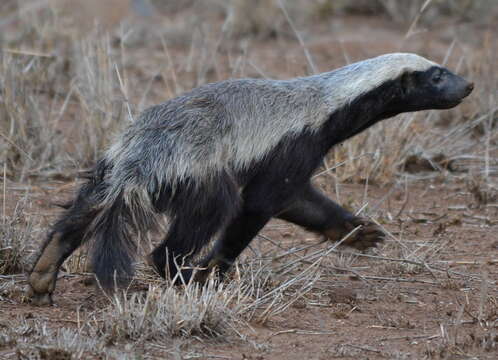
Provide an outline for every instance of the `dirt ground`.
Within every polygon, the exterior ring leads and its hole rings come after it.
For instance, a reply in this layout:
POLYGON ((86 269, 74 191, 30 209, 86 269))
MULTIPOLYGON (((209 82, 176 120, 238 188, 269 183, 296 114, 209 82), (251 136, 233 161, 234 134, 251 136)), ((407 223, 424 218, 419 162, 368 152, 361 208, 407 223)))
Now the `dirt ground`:
MULTIPOLYGON (((368 212, 389 234, 381 248, 362 254, 346 255, 331 254, 334 260, 323 265, 322 274, 310 290, 285 310, 263 321, 250 321, 246 327, 236 329, 242 336, 225 340, 173 339, 166 343, 136 344, 131 348, 121 344, 108 344, 124 351, 132 358, 291 360, 316 359, 497 359, 498 352, 498 206, 496 202, 480 203, 466 180, 442 178, 433 174, 428 180, 412 180, 395 188, 394 179, 386 185, 340 183, 324 174, 317 183, 332 197, 354 209, 359 209, 368 202, 368 212)), ((342 53, 355 60, 382 53, 400 50, 428 54, 437 61, 443 60, 456 32, 462 40, 454 50, 450 63, 473 48, 472 44, 484 38, 489 29, 467 24, 456 26, 449 21, 405 41, 406 26, 387 23, 382 19, 358 16, 345 16, 331 25, 317 24, 306 44, 320 70, 324 71, 344 64, 342 53)), ((38 319, 48 328, 77 328, 109 301, 95 287, 87 284, 87 275, 62 271, 54 295, 55 305, 48 307, 35 307, 25 302, 23 291, 25 284, 24 275, 0 276, 0 283, 12 282, 15 286, 0 296, 0 358, 31 358, 11 344, 2 342, 1 336, 11 324, 38 319)), ((31 206, 25 211, 44 227, 53 222, 57 212, 52 205, 69 197, 76 186, 74 181, 35 180, 28 183, 7 182, 4 202, 8 213, 28 191, 31 206)), ((252 67, 248 68, 248 76, 259 76, 258 69, 263 68, 269 77, 290 77, 302 74, 305 65, 301 47, 291 37, 269 41, 258 40, 252 43, 252 67)), ((244 259, 267 253, 275 257, 290 250, 320 242, 318 236, 281 221, 271 221, 246 252, 244 259)), ((301 257, 319 249, 326 251, 328 244, 321 244, 302 251, 301 257)), ((145 70, 151 67, 157 53, 140 63, 145 70)), ((151 89, 150 95, 152 99, 161 98, 161 92, 151 89)), ((41 353, 42 358, 65 358, 41 353)), ((172 49, 172 53, 187 51, 179 47, 172 49)), ((275 259, 275 269, 281 263, 275 259)), ((350 249, 339 249, 350 254, 350 249)))
MULTIPOLYGON (((186 358, 207 358, 248 359, 325 359, 335 358, 356 359, 360 358, 371 359, 396 358, 403 359, 438 358, 465 359, 469 358, 496 359, 496 322, 498 315, 498 206, 475 208, 471 195, 459 185, 429 184, 410 186, 408 199, 402 190, 392 192, 390 201, 384 201, 379 208, 379 220, 391 235, 375 256, 393 256, 389 249, 401 242, 412 251, 433 254, 425 259, 431 267, 422 269, 399 268, 397 263, 374 258, 358 257, 346 269, 317 282, 311 291, 284 312, 263 322, 249 323, 249 328, 238 329, 247 337, 247 341, 237 340, 226 342, 192 341, 180 348, 186 358), (398 221, 388 221, 388 215, 399 213, 398 221)), ((91 286, 85 285, 86 276, 62 272, 55 295, 55 306, 38 308, 22 302, 22 279, 18 285, 19 292, 0 302, 0 327, 22 318, 43 320, 49 327, 77 327, 77 321, 85 322, 85 314, 98 310, 107 300, 91 286)), ((275 246, 264 240, 271 239, 284 250, 319 242, 317 236, 280 221, 274 221, 267 226, 253 245, 261 251, 275 250, 275 246)), ((358 205, 364 198, 365 185, 341 185, 341 195, 358 205)), ((370 186, 366 200, 370 203, 378 203, 390 189, 370 186)), ((144 345, 143 351, 149 356, 166 357, 160 346, 144 345)), ((45 212, 47 196, 34 194, 33 198, 39 206, 32 212, 45 212)), ((10 357, 12 349, 0 349, 0 355, 10 357)))

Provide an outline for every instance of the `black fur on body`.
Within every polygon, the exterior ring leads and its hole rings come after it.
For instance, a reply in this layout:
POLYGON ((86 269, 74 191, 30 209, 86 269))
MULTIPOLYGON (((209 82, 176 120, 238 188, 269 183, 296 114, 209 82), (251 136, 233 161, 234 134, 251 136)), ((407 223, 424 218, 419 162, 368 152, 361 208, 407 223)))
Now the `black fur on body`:
MULTIPOLYGON (((162 276, 175 276, 179 264, 188 263, 212 238, 216 239, 211 253, 197 265, 206 268, 197 278, 202 279, 213 267, 224 273, 250 242, 272 217, 278 217, 327 236, 336 241, 358 225, 363 227, 346 243, 360 249, 374 246, 384 238, 382 232, 370 222, 355 216, 326 197, 311 185, 310 178, 332 146, 338 144, 382 120, 404 112, 454 107, 471 92, 473 85, 435 64, 412 54, 390 54, 346 67, 333 72, 287 81, 257 80, 232 80, 203 86, 191 92, 145 111, 97 166, 93 175, 82 187, 77 198, 53 228, 30 275, 30 295, 36 303, 50 303, 58 267, 84 240, 93 239, 93 269, 101 285, 107 289, 128 283, 133 274, 132 264, 135 247, 132 236, 148 231, 154 224, 154 214, 167 214, 171 224, 165 238, 149 256, 149 261, 162 276), (340 92, 355 94, 352 98, 343 98, 340 92), (356 84, 346 83, 356 76, 356 84), (372 76, 366 83, 362 77, 372 76)), ((186 269, 181 275, 189 280, 191 271, 186 269)))

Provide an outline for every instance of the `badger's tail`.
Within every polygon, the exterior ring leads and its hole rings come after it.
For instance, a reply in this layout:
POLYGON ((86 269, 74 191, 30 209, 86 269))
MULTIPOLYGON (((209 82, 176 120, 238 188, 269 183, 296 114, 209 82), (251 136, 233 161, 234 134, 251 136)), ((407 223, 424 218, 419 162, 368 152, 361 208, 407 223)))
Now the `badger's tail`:
POLYGON ((135 201, 130 204, 130 199, 125 197, 122 189, 116 193, 107 197, 102 208, 92 224, 89 235, 93 238, 92 249, 92 268, 96 276, 101 287, 105 289, 111 289, 126 286, 131 280, 134 273, 133 263, 137 248, 132 236, 139 233, 146 231, 151 224, 151 217, 146 208, 145 204, 139 201, 135 201))

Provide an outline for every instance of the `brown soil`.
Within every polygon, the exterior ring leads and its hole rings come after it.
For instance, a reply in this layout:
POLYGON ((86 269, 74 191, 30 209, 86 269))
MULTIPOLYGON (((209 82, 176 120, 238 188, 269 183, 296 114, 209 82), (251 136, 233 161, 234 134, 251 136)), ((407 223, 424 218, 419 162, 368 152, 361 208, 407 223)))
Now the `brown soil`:
MULTIPOLYGON (((369 186, 366 198, 364 185, 340 185, 341 203, 347 203, 357 210, 367 201, 371 207, 380 202, 375 218, 392 234, 375 254, 391 258, 402 258, 402 254, 394 255, 393 248, 424 252, 431 248, 438 249, 430 260, 431 268, 407 270, 409 264, 364 257, 357 258, 350 267, 320 280, 315 288, 281 314, 272 317, 263 323, 250 323, 250 328, 238 329, 248 340, 232 339, 226 342, 191 340, 179 346, 186 359, 191 358, 254 359, 412 359, 435 358, 460 359, 497 359, 498 283, 498 209, 495 205, 478 204, 464 183, 425 180, 409 185, 407 193, 402 188, 391 192, 391 187, 369 186)), ((307 44, 321 71, 345 64, 345 60, 336 54, 344 52, 353 60, 399 50, 420 52, 438 61, 443 59, 455 32, 467 30, 446 24, 419 35, 403 43, 406 26, 388 25, 382 19, 355 17, 338 18, 332 40, 327 24, 319 24, 307 44)), ((23 302, 24 279, 15 276, 16 288, 0 300, 0 336, 13 322, 25 319, 39 319, 50 328, 68 327, 77 329, 78 321, 85 321, 85 315, 101 307, 108 300, 92 286, 86 286, 84 275, 70 274, 62 271, 54 294, 55 306, 37 308, 23 302)), ((255 41, 251 44, 252 60, 255 65, 265 64, 265 72, 272 77, 288 77, 302 74, 305 62, 302 50, 292 38, 275 41, 255 41)), ((31 216, 39 218, 43 226, 53 222, 55 213, 50 203, 67 199, 75 183, 50 182, 33 185, 8 184, 7 210, 11 209, 28 188, 33 205, 29 210, 31 216)), ((319 241, 318 237, 294 226, 274 221, 262 233, 285 249, 319 241)), ((479 29, 461 46, 457 46, 451 61, 458 61, 459 57, 475 39, 481 39, 490 29, 479 29)), ((148 358, 170 358, 169 351, 143 345, 148 358)), ((16 357, 14 347, 2 344, 0 339, 0 358, 16 357)), ((261 237, 252 244, 261 251, 276 248, 261 237)), ((165 55, 159 50, 149 57, 149 61, 165 55)), ((159 99, 165 93, 151 91, 151 97, 159 99)), ((328 178, 320 180, 323 185, 332 183, 328 178)), ((258 72, 253 69, 246 75, 257 76, 258 72)), ((146 58, 141 67, 148 68, 146 58)), ((189 49, 171 49, 184 52, 189 49)), ((328 191, 334 199, 336 194, 328 191)))
MULTIPOLYGON (((272 317, 264 323, 250 323, 250 328, 240 330, 250 341, 231 340, 227 343, 191 342, 182 351, 203 354, 201 358, 215 357, 241 359, 254 359, 405 358, 416 359, 428 357, 493 359, 497 356, 496 348, 486 351, 481 343, 491 336, 496 336, 496 332, 490 331, 498 315, 498 219, 498 209, 494 207, 471 208, 472 197, 458 186, 428 185, 410 187, 408 200, 402 191, 392 192, 390 201, 382 202, 379 219, 393 236, 379 250, 378 255, 387 254, 393 242, 417 243, 421 248, 442 245, 435 260, 429 261, 435 269, 448 269, 448 272, 421 270, 403 273, 390 263, 377 259, 359 258, 348 271, 319 280, 316 288, 281 314, 272 317), (396 214, 403 209, 398 221, 389 221, 385 214, 396 214), (484 309, 479 319, 479 306, 484 300, 484 309)), ((83 323, 86 315, 106 303, 106 299, 91 286, 85 285, 86 276, 61 272, 54 298, 56 304, 51 307, 34 307, 23 302, 22 285, 24 281, 19 280, 17 291, 10 294, 9 301, 0 303, 0 326, 8 326, 9 322, 24 318, 42 320, 50 327, 76 327, 78 316, 83 323)), ((269 224, 262 233, 285 249, 319 241, 317 237, 294 226, 275 221, 269 224)), ((342 185, 341 197, 351 199, 353 206, 361 203, 365 189, 363 185, 342 185)), ((389 188, 369 187, 367 201, 373 205, 388 192, 389 188)), ((260 238, 253 245, 265 250, 272 246, 260 238)), ((153 347, 145 352, 161 357, 161 352, 153 347)), ((0 350, 0 354, 8 354, 11 350, 0 350)))

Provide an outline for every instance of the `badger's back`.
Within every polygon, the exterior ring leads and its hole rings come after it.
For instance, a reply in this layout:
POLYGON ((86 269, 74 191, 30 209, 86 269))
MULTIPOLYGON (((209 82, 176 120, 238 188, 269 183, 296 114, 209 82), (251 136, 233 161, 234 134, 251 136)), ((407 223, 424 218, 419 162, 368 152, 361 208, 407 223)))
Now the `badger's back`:
POLYGON ((140 116, 125 132, 118 142, 112 146, 106 154, 107 161, 113 164, 112 176, 121 184, 125 183, 135 186, 178 182, 189 178, 206 179, 221 171, 228 171, 234 173, 245 168, 255 161, 264 157, 281 139, 289 134, 297 134, 321 117, 325 117, 325 111, 320 106, 320 89, 309 84, 299 86, 287 81, 248 79, 240 79, 204 85, 183 95, 147 109, 140 116))
POLYGON ((432 62, 413 54, 389 54, 349 65, 333 71, 308 77, 286 80, 248 79, 229 80, 200 86, 187 93, 146 110, 106 154, 106 160, 113 165, 112 182, 135 188, 148 189, 150 193, 160 184, 172 184, 190 179, 207 181, 223 171, 234 174, 245 170, 253 164, 263 159, 285 138, 289 139, 306 131, 318 131, 331 115, 363 94, 398 76, 407 69, 417 70, 433 66, 432 62))

